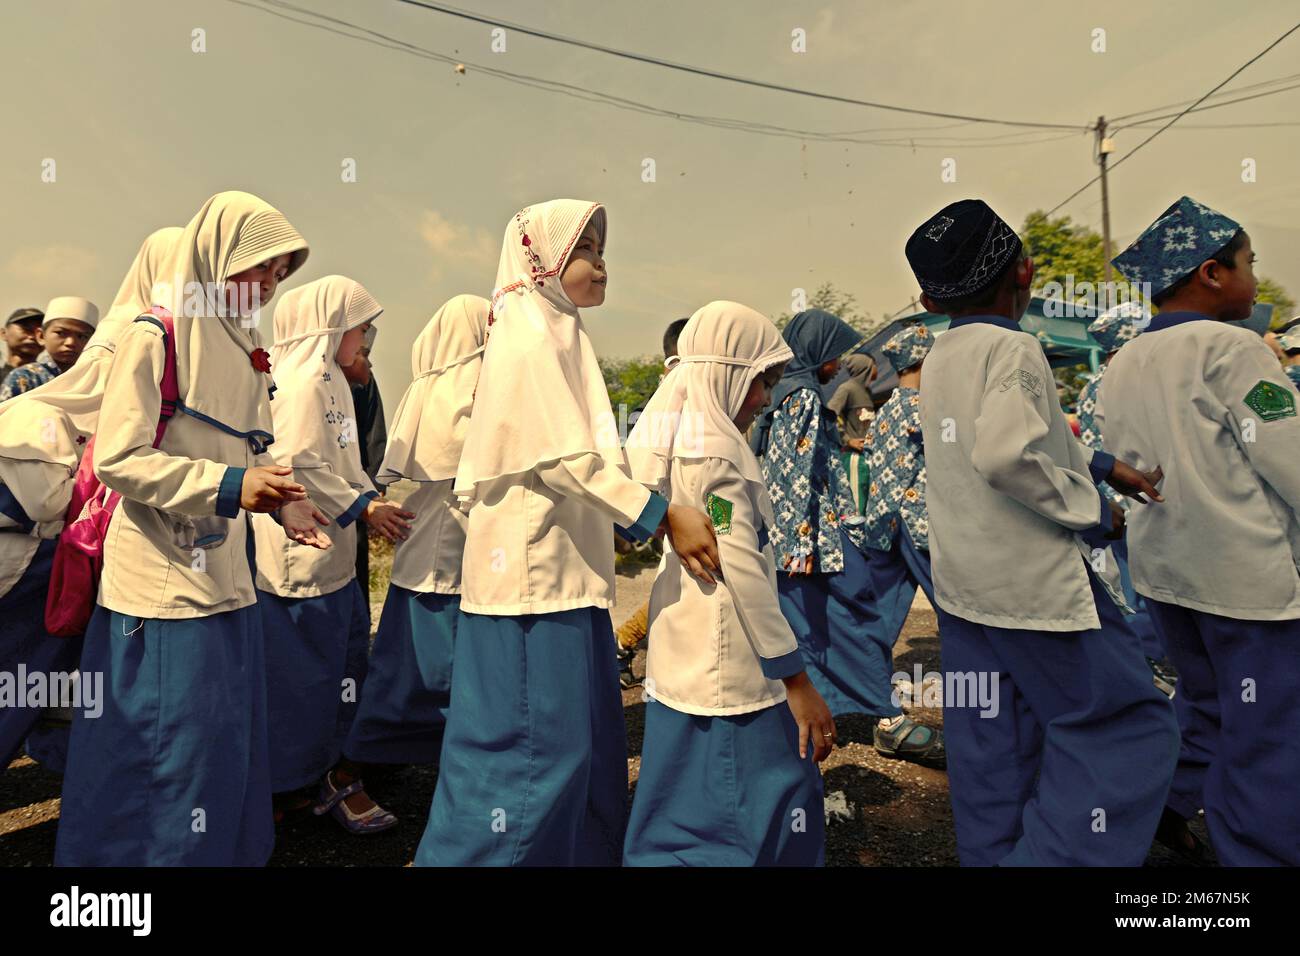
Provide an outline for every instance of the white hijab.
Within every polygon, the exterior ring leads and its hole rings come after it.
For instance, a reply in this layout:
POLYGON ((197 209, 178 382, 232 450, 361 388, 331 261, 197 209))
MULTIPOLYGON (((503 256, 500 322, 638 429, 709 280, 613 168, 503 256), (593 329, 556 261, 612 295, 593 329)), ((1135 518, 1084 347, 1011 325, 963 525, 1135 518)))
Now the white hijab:
POLYGON ((415 341, 412 350, 412 382, 404 394, 389 431, 385 457, 376 478, 383 485, 401 478, 417 481, 439 481, 455 477, 473 406, 475 385, 480 371, 490 305, 486 299, 471 295, 457 295, 438 309, 415 341))
POLYGON ((327 467, 356 487, 371 488, 361 464, 359 435, 349 385, 335 357, 344 333, 378 317, 384 310, 358 281, 333 274, 288 291, 278 302, 274 316, 275 343, 270 354, 276 389, 272 405, 276 439, 271 451, 278 463, 298 467, 327 467))
POLYGON ((743 477, 758 487, 761 501, 767 502, 762 472, 748 442, 733 423, 754 381, 764 370, 793 358, 793 354, 773 323, 757 311, 731 301, 715 301, 698 310, 683 329, 678 344, 680 361, 671 374, 666 377, 647 404, 626 444, 633 478, 653 489, 659 488, 669 473, 673 459, 721 458, 735 463, 743 477))
MULTIPOLYGON (((124 326, 149 308, 153 283, 174 241, 184 231, 179 227, 167 227, 156 231, 145 239, 122 283, 116 298, 74 366, 45 384, 0 405, 0 446, 8 450, 24 446, 24 438, 49 430, 46 420, 57 419, 56 431, 72 430, 72 447, 64 447, 62 442, 41 442, 39 459, 66 464, 69 452, 74 467, 81 447, 95 431, 102 399, 118 337, 124 326)), ((34 454, 38 447, 32 446, 27 450, 34 454)))
POLYGON ((488 337, 454 490, 458 496, 473 498, 478 484, 503 476, 527 473, 538 465, 590 452, 626 467, 600 366, 576 308, 562 289, 560 275, 588 222, 595 221, 603 245, 606 232, 606 214, 599 203, 562 199, 524 208, 507 225, 492 303, 488 337))
POLYGON ((231 387, 236 382, 248 380, 243 369, 252 366, 252 353, 262 346, 256 326, 228 313, 220 297, 230 276, 287 253, 291 258, 286 277, 299 269, 308 254, 307 242, 280 212, 260 198, 244 192, 228 191, 209 197, 176 240, 153 286, 153 303, 171 311, 175 319, 177 372, 182 411, 215 420, 237 433, 270 432, 271 417, 268 399, 269 376, 260 388, 231 387))

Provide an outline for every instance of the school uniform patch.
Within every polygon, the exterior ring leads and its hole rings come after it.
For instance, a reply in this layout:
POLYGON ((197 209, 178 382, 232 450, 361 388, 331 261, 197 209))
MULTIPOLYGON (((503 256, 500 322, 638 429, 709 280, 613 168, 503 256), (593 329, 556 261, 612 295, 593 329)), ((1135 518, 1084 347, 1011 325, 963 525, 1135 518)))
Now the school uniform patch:
POLYGON ((999 390, 1004 392, 1018 386, 1031 394, 1036 398, 1041 396, 1042 392, 1041 377, 1023 369, 1017 369, 1002 380, 999 390))
POLYGON ((1296 408, 1295 397, 1291 390, 1262 379, 1246 395, 1242 401, 1266 423, 1283 418, 1296 416, 1296 408))
POLYGON ((733 503, 715 494, 710 493, 706 497, 706 507, 716 534, 730 534, 732 523, 733 503))

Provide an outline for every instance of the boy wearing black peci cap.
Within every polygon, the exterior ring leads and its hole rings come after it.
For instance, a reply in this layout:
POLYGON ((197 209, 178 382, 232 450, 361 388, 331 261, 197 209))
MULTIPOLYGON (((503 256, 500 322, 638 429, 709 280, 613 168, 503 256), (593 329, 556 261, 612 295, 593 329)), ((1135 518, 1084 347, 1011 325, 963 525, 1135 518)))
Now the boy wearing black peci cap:
POLYGON ((1178 746, 1178 727, 1169 700, 1154 688, 1138 646, 1118 630, 1118 573, 1102 537, 1112 526, 1111 510, 1096 487, 1103 479, 1122 493, 1161 500, 1153 486, 1160 473, 1144 474, 1076 441, 1057 402, 1052 372, 1039 342, 1017 324, 1029 304, 1033 267, 1014 231, 981 200, 964 200, 946 207, 915 230, 905 249, 927 309, 952 318, 929 354, 921 387, 921 422, 926 451, 931 559, 947 687, 988 674, 996 676, 996 708, 980 709, 946 698, 944 721, 959 858, 964 865, 1140 865, 1145 858, 1169 788, 1178 746))

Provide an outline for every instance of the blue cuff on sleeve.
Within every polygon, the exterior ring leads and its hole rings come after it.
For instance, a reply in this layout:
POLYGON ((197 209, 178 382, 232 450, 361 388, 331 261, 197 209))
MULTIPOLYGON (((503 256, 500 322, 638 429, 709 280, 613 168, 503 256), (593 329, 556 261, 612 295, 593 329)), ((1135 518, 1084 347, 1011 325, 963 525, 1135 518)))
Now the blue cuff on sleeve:
POLYGON ((229 466, 225 472, 219 486, 216 507, 216 514, 221 517, 228 518, 234 518, 239 514, 242 484, 246 469, 241 467, 229 466))
POLYGON ((1106 548, 1115 542, 1105 537, 1111 530, 1111 508, 1102 490, 1101 486, 1097 486, 1100 503, 1099 521, 1097 525, 1081 531, 1080 535, 1089 546, 1095 548, 1106 548))
POLYGON ((377 492, 368 491, 358 497, 348 509, 335 520, 338 527, 344 528, 356 521, 364 511, 370 501, 378 497, 377 492))
POLYGON ((764 676, 771 680, 778 680, 794 676, 805 669, 805 664, 800 649, 796 649, 778 658, 760 658, 761 669, 764 676))
POLYGON ((1098 449, 1094 453, 1088 467, 1094 482, 1101 483, 1108 477, 1114 466, 1115 460, 1113 455, 1098 449))
POLYGON ((644 507, 635 524, 629 528, 623 529, 616 526, 618 533, 627 540, 641 542, 650 538, 658 528, 667 510, 668 502, 664 497, 655 492, 651 492, 649 499, 644 507))

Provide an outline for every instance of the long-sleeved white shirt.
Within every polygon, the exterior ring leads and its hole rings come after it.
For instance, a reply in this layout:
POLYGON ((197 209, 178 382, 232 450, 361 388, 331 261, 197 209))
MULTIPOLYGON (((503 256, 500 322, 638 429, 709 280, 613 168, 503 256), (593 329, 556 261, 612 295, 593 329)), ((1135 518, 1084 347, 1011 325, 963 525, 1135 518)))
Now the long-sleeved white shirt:
MULTIPOLYGON (((123 494, 107 532, 99 603, 124 615, 170 619, 199 618, 248 606, 256 601, 246 550, 247 523, 239 508, 244 469, 272 461, 254 454, 247 440, 179 411, 169 422, 160 449, 152 448, 157 425, 166 350, 162 329, 150 322, 133 322, 122 334, 106 387, 94 448, 96 474, 106 486, 123 494)), ((232 370, 231 389, 266 389, 265 377, 248 366, 232 370)))
POLYGON ((650 598, 648 654, 645 687, 648 695, 680 712, 701 715, 743 714, 780 703, 787 698, 782 679, 805 669, 797 641, 779 606, 774 558, 759 507, 760 488, 743 478, 733 463, 717 458, 695 460, 674 459, 669 477, 670 502, 707 511, 707 499, 711 494, 731 504, 730 527, 715 528, 722 572, 714 586, 706 585, 690 574, 667 543, 650 598))
POLYGON ((1108 450, 1144 469, 1162 466, 1164 505, 1131 508, 1127 517, 1131 574, 1136 591, 1150 598, 1224 616, 1248 620, 1300 619, 1300 421, 1295 390, 1265 343, 1254 333, 1193 312, 1159 314, 1143 335, 1126 344, 1112 360, 1102 383, 1096 413, 1108 450))
POLYGON ((1039 342, 1009 319, 957 319, 937 339, 923 366, 920 392, 922 429, 926 452, 931 556, 936 600, 945 611, 975 623, 1014 629, 1069 631, 1100 627, 1089 579, 1090 562, 1111 596, 1120 596, 1118 568, 1104 545, 1085 542, 1078 533, 1098 529, 1105 512, 1093 471, 1109 471, 1110 455, 1084 447, 1073 435, 1060 408, 1051 369, 1039 342))
MULTIPOLYGON (((462 611, 495 615, 543 614, 583 607, 611 608, 614 597, 614 524, 633 530, 652 500, 650 491, 629 477, 623 467, 588 453, 539 466, 524 474, 505 476, 481 485, 469 514, 462 570, 462 611)), ((653 532, 662 516, 662 499, 658 510, 645 518, 653 526, 637 530, 642 538, 653 532)))
POLYGON ((30 460, 17 460, 0 456, 0 498, 12 502, 13 509, 0 506, 0 597, 4 596, 22 578, 42 540, 56 537, 62 529, 74 479, 66 467, 55 463, 30 460), (7 514, 7 510, 15 510, 17 518, 7 514))
POLYGON ((459 506, 452 492, 453 478, 423 483, 405 500, 403 508, 415 514, 408 538, 396 544, 390 579, 392 584, 413 591, 446 594, 460 594, 462 566, 468 516, 459 506))

